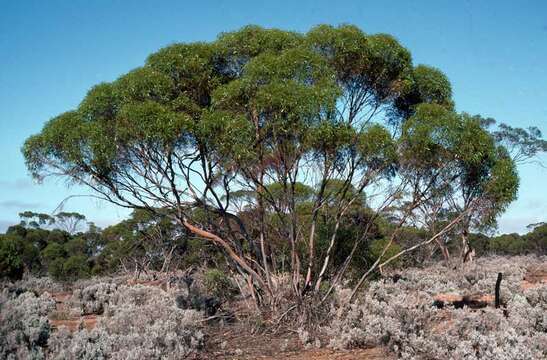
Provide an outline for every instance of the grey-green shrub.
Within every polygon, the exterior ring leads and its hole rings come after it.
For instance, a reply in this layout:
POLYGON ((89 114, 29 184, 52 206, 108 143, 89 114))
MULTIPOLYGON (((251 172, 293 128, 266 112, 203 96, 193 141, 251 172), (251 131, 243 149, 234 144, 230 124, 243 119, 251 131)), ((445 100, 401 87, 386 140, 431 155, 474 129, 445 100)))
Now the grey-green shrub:
POLYGON ((330 346, 334 348, 346 348, 368 346, 386 345, 402 359, 474 359, 527 360, 547 358, 547 284, 523 291, 520 285, 527 266, 546 262, 544 258, 530 257, 501 258, 497 257, 481 259, 461 271, 439 265, 423 269, 410 269, 405 271, 403 279, 395 283, 389 280, 383 280, 372 282, 360 300, 352 304, 347 304, 347 290, 339 291, 339 304, 332 309, 333 321, 325 330, 331 337, 330 346), (440 309, 433 306, 433 296, 438 293, 473 293, 492 294, 497 272, 504 272, 502 284, 502 299, 507 309, 484 308, 479 310, 446 308, 440 309))
POLYGON ((17 292, 11 292, 5 287, 0 295, 0 359, 44 359, 44 347, 47 343, 50 333, 50 324, 46 315, 55 308, 55 302, 48 293, 43 293, 40 297, 28 291, 17 296, 17 292))
POLYGON ((202 314, 193 310, 184 310, 176 308, 173 297, 159 288, 139 285, 131 286, 108 287, 104 283, 94 289, 84 289, 84 293, 101 294, 101 302, 104 307, 104 314, 98 323, 96 328, 90 331, 84 329, 73 333, 65 331, 59 331, 53 334, 49 340, 48 347, 52 359, 183 359, 203 346, 204 336, 200 329, 202 314), (109 301, 103 301, 107 296, 109 301))

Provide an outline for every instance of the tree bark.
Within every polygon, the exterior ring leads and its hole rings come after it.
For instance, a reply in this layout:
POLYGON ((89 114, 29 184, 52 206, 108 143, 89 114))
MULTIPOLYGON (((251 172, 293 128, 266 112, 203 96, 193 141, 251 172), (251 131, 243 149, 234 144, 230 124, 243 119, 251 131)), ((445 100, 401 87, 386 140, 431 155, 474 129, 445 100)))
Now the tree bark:
POLYGON ((216 244, 221 246, 231 258, 249 274, 251 275, 254 280, 256 280, 261 288, 269 292, 269 288, 266 283, 257 272, 252 269, 246 261, 239 256, 237 254, 230 246, 225 240, 214 234, 205 230, 199 228, 193 225, 185 219, 182 220, 183 224, 188 230, 197 235, 204 238, 212 241, 216 244))

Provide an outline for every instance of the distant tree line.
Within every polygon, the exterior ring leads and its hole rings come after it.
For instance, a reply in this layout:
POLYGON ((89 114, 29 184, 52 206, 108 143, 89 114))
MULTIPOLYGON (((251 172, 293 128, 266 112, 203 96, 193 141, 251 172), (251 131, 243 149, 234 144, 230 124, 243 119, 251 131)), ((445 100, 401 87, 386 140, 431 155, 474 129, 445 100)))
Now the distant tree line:
POLYGON ((8 228, 5 234, 0 234, 0 276, 15 279, 21 278, 25 272, 37 276, 48 275, 58 280, 70 281, 95 275, 104 275, 122 272, 133 272, 137 274, 149 270, 166 271, 192 264, 202 263, 206 265, 211 264, 205 254, 207 248, 202 240, 189 238, 184 231, 177 229, 164 217, 159 219, 156 214, 144 211, 135 211, 130 218, 115 225, 100 229, 92 223, 82 224, 86 216, 76 213, 62 213, 52 217, 46 214, 26 212, 20 214, 21 222, 8 228), (65 227, 68 221, 70 228, 65 227))
MULTIPOLYGON (((228 269, 224 258, 218 248, 204 240, 193 236, 185 229, 172 222, 168 216, 162 216, 155 212, 137 210, 128 219, 101 230, 92 223, 85 223, 85 216, 77 213, 62 213, 55 216, 30 212, 20 213, 21 222, 8 228, 5 234, 0 234, 0 278, 20 279, 25 273, 37 276, 48 276, 61 281, 71 281, 96 275, 106 275, 118 273, 132 273, 136 275, 152 270, 167 271, 193 266, 202 266, 220 269, 228 269)), ((547 254, 547 222, 529 225, 530 232, 524 235, 508 234, 493 236, 477 233, 470 234, 470 246, 481 256, 494 254, 499 255, 547 254)), ((395 228, 395 224, 385 217, 378 217, 371 232, 371 241, 359 248, 349 267, 349 274, 357 275, 360 270, 376 260, 395 228)), ((360 236, 361 227, 373 213, 358 202, 352 208, 348 217, 340 226, 339 232, 341 240, 332 252, 334 264, 340 265, 351 251, 350 245, 360 236)), ((393 265, 398 267, 415 266, 443 260, 443 255, 438 246, 434 245, 406 255, 393 265)), ((391 250, 382 256, 388 258, 406 246, 428 238, 428 231, 422 228, 407 226, 400 231, 391 250)), ((329 239, 335 225, 328 212, 321 213, 318 227, 317 255, 319 259, 328 249, 329 239)), ((300 191, 299 215, 309 220, 311 213, 309 199, 313 190, 301 186, 300 191)), ((275 271, 285 272, 290 251, 286 249, 271 260, 275 265, 275 271)), ((459 245, 455 238, 444 243, 448 251, 456 251, 459 245)), ((252 227, 253 209, 244 209, 247 220, 252 227)), ((269 223, 273 231, 278 224, 272 216, 269 223)), ((283 242, 280 237, 276 242, 283 242)))
POLYGON ((479 255, 489 254, 506 255, 517 255, 530 254, 547 255, 547 223, 541 222, 528 225, 529 232, 523 235, 516 233, 505 234, 489 237, 483 234, 473 234, 470 241, 472 247, 476 250, 479 255))

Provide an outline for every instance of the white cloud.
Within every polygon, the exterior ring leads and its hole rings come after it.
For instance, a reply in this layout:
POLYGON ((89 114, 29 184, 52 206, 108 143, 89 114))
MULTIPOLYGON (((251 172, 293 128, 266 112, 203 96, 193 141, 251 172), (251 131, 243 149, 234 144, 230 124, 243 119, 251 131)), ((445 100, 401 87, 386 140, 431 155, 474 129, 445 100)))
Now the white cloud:
POLYGON ((1 201, 0 203, 0 207, 11 209, 35 209, 41 206, 41 204, 40 203, 28 202, 16 200, 7 200, 5 201, 1 201))

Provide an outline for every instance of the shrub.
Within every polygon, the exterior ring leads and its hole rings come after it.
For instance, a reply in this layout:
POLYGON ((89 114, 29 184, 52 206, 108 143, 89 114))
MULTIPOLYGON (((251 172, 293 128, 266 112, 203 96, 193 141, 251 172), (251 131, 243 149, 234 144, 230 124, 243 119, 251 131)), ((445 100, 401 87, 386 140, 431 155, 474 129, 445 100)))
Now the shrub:
POLYGON ((65 257, 66 253, 63 246, 55 242, 51 242, 42 250, 41 255, 43 260, 47 267, 47 271, 50 276, 55 279, 60 280, 64 278, 64 267, 65 257))
POLYGON ((371 283, 363 298, 352 304, 345 303, 347 292, 339 291, 339 305, 332 309, 333 320, 327 331, 331 338, 330 346, 336 348, 346 348, 366 346, 386 345, 402 359, 538 359, 547 357, 547 286, 522 291, 520 285, 526 266, 544 261, 546 259, 527 257, 515 257, 510 259, 496 258, 480 259, 461 274, 439 265, 424 269, 410 269, 405 272, 405 277, 396 283, 388 280, 382 280, 371 283), (441 292, 492 293, 498 271, 505 274, 502 284, 502 299, 506 304, 506 314, 502 309, 486 308, 480 310, 444 308, 440 310, 433 306, 433 295, 441 292))
POLYGON ((58 259, 63 258, 65 257, 66 253, 64 247, 60 244, 55 242, 51 242, 43 249, 41 254, 43 259, 45 260, 46 264, 48 264, 58 259))
POLYGON ((0 296, 0 358, 5 359, 44 359, 44 353, 43 348, 47 343, 50 333, 50 326, 47 317, 48 312, 55 308, 55 302, 47 292, 38 297, 31 292, 25 292, 17 296, 17 293, 9 294, 8 290, 4 289, 0 296))
POLYGON ((110 283, 99 282, 80 289, 74 290, 71 300, 72 305, 79 307, 83 315, 94 314, 102 314, 108 306, 118 286, 116 284, 110 283))
POLYGON ((4 236, 0 236, 0 276, 12 279, 20 279, 22 276, 24 268, 21 254, 22 242, 18 237, 6 235, 4 236))
POLYGON ((86 257, 82 255, 76 255, 69 257, 65 262, 64 260, 63 266, 64 278, 68 280, 73 280, 90 276, 90 270, 87 261, 86 257))
POLYGON ((159 303, 163 304, 167 303, 172 304, 174 299, 166 292, 159 288, 155 287, 140 285, 131 286, 121 285, 117 289, 112 295, 110 302, 113 306, 131 305, 135 306, 152 305, 155 303, 159 303))
POLYGON ((128 286, 115 287, 103 283, 93 289, 89 288, 83 289, 84 297, 94 294, 103 294, 103 298, 108 298, 103 317, 92 331, 80 330, 72 334, 67 331, 60 331, 53 334, 47 343, 51 358, 60 359, 183 359, 203 346, 204 337, 199 327, 202 314, 193 310, 182 310, 177 308, 172 297, 161 289, 140 285, 132 287, 128 286))
POLYGON ((56 292, 60 292, 65 290, 63 284, 54 281, 49 277, 35 277, 31 275, 26 274, 23 278, 15 283, 17 287, 31 291, 40 294, 47 291, 51 293, 56 292))
POLYGON ((64 280, 65 278, 65 272, 64 267, 65 259, 63 258, 57 258, 49 263, 48 266, 48 273, 53 279, 58 280, 64 280))
POLYGON ((504 254, 513 255, 522 254, 526 252, 527 245, 524 237, 522 237, 518 234, 505 234, 495 237, 491 238, 489 246, 491 252, 498 254, 504 254))
POLYGON ((80 237, 79 237, 72 239, 65 244, 64 243, 64 248, 66 252, 69 256, 84 255, 88 253, 88 248, 85 239, 80 237))
POLYGON ((226 273, 218 269, 209 269, 204 272, 203 278, 203 282, 206 289, 207 293, 215 297, 226 300, 233 298, 237 293, 237 288, 229 277, 226 273))

